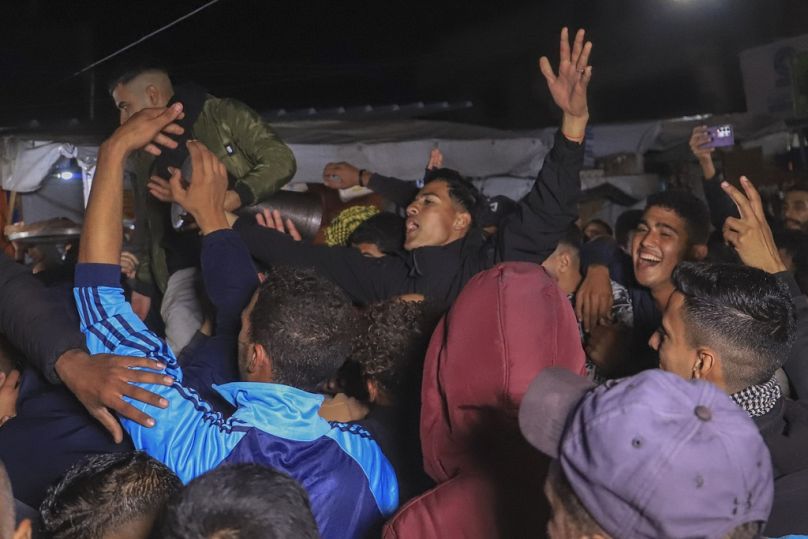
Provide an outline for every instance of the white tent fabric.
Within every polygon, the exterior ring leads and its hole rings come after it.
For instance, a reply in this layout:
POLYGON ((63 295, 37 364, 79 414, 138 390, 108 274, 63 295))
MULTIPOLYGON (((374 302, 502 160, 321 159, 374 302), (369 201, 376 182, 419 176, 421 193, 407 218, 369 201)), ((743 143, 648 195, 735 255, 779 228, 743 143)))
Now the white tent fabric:
MULTIPOLYGON (((473 178, 487 195, 503 194, 516 200, 526 193, 552 143, 556 128, 528 131, 507 131, 455 123, 418 120, 381 122, 304 121, 272 124, 274 128, 294 151, 299 167, 293 183, 320 182, 324 164, 334 161, 347 161, 357 166, 399 178, 415 180, 421 179, 430 150, 438 146, 445 156, 445 165, 473 178)), ((783 122, 768 116, 745 114, 725 116, 687 118, 623 124, 592 125, 588 130, 585 166, 593 166, 595 159, 618 153, 644 153, 648 151, 664 151, 687 143, 692 127, 700 123, 733 123, 737 138, 745 145, 763 145, 765 155, 782 152, 791 142, 788 130, 783 122)), ((97 148, 83 143, 69 144, 70 140, 45 142, 6 135, 0 145, 0 183, 4 189, 28 192, 36 190, 46 173, 58 158, 65 155, 77 158, 85 175, 85 196, 89 191, 89 181, 94 170, 97 148)))

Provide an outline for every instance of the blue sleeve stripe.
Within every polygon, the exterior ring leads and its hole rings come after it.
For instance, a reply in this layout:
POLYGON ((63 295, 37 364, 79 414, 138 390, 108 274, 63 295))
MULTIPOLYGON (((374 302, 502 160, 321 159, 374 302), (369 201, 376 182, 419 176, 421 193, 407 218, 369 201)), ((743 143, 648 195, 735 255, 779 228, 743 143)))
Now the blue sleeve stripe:
POLYGON ((152 352, 151 348, 145 346, 128 338, 123 334, 117 330, 110 320, 101 320, 99 324, 107 333, 112 335, 117 342, 139 351, 145 356, 150 356, 152 352))
MULTIPOLYGON (((105 319, 109 317, 107 312, 103 305, 102 300, 98 292, 98 288, 94 287, 89 289, 92 295, 93 303, 92 303, 95 307, 100 319, 105 319)), ((123 292, 121 288, 121 295, 123 292)))
POLYGON ((86 288, 77 288, 76 291, 80 296, 79 301, 76 302, 78 306, 82 324, 85 327, 89 327, 91 324, 90 320, 91 320, 87 305, 86 292, 86 288))
MULTIPOLYGON (((116 349, 116 345, 108 339, 106 335, 97 328, 93 326, 89 326, 85 329, 94 335, 102 344, 106 352, 112 352, 116 349)), ((91 349, 90 352, 97 353, 97 351, 91 349)))
POLYGON ((122 315, 118 314, 114 318, 130 336, 140 339, 144 343, 152 350, 156 350, 160 357, 166 361, 169 367, 176 367, 177 364, 176 359, 165 342, 157 338, 149 331, 136 331, 122 315))

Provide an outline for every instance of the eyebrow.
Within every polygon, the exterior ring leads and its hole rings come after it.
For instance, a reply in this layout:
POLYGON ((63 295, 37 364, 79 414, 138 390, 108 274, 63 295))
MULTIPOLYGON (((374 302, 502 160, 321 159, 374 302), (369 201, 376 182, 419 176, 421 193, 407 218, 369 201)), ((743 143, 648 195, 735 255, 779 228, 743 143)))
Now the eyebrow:
POLYGON ((681 234, 677 229, 667 224, 659 222, 655 223, 652 227, 646 220, 643 219, 639 221, 638 226, 643 225, 650 229, 651 228, 663 228, 672 232, 677 235, 681 234))

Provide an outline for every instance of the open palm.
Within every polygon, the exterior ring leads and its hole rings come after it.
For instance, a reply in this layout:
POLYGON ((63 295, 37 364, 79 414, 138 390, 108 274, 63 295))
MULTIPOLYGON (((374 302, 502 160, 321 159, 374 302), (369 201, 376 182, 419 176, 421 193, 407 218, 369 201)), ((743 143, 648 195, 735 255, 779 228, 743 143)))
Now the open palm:
POLYGON ((541 57, 539 63, 540 69, 547 81, 548 87, 555 102, 564 113, 576 117, 588 117, 587 94, 587 87, 592 75, 592 67, 587 64, 592 48, 592 42, 584 42, 585 33, 583 29, 578 30, 571 48, 569 41, 568 29, 563 27, 560 37, 560 58, 557 75, 555 74, 548 58, 541 57))

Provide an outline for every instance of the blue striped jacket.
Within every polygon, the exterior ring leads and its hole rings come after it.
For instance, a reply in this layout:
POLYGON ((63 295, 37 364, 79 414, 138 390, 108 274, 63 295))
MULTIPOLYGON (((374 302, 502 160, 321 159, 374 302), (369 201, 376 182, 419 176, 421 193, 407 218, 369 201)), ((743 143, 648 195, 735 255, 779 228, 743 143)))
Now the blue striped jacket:
POLYGON ((226 419, 204 402, 194 390, 183 386, 183 373, 169 347, 142 323, 125 300, 119 281, 120 269, 117 265, 81 264, 77 267, 74 294, 90 353, 107 353, 155 358, 168 365, 165 372, 177 380, 171 387, 143 384, 144 388, 169 400, 168 409, 158 409, 130 399, 129 403, 153 416, 157 423, 150 429, 124 418, 120 418, 135 446, 169 466, 185 482, 221 464, 251 462, 263 464, 291 475, 307 490, 321 535, 326 538, 361 537, 380 528, 382 521, 396 510, 398 503, 398 484, 393 468, 369 434, 359 426, 327 422, 317 414, 324 397, 291 387, 272 383, 236 382, 214 386, 215 390, 238 410, 226 419))

